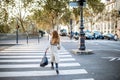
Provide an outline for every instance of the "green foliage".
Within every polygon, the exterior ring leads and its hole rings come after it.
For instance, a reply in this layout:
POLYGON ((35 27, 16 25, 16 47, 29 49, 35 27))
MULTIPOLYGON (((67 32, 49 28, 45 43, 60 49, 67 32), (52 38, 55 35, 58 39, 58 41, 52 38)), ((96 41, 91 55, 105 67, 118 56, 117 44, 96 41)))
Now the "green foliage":
MULTIPOLYGON (((0 31, 3 32, 7 32, 9 31, 9 27, 6 27, 5 25, 8 25, 9 14, 7 9, 9 9, 8 6, 11 6, 17 9, 19 13, 18 14, 14 14, 14 18, 16 19, 16 17, 18 18, 19 22, 19 23, 23 29, 24 31, 25 27, 24 26, 29 23, 25 23, 26 21, 24 20, 34 21, 37 25, 38 23, 39 27, 44 27, 44 29, 46 25, 47 29, 49 26, 50 28, 55 26, 61 23, 62 24, 69 24, 70 17, 72 12, 69 9, 69 5, 68 5, 70 1, 71 0, 17 0, 21 2, 22 6, 16 6, 15 0, 2 0, 1 2, 0 0, 0 10, 2 10, 4 6, 5 10, 2 11, 2 14, 0 11, 0 23, 3 24, 5 24, 4 27, 2 24, 2 28, 1 26, 0 29, 0 31), (23 15, 21 14, 24 9, 24 13, 25 12, 29 11, 31 8, 31 13, 33 13, 31 16, 30 14, 27 18, 29 19, 26 19, 25 15, 26 13, 23 15), (1 5, 2 2, 3 5, 1 5), (21 9, 18 9, 19 7, 21 9), (4 30, 5 28, 6 30, 6 31, 4 30), (33 5, 35 6, 32 6, 33 5)), ((101 1, 99 0, 87 0, 88 6, 89 4, 89 9, 91 9, 97 14, 101 12, 104 8, 104 4, 99 2, 101 1)), ((78 20, 80 14, 79 11, 80 13, 80 8, 74 8, 73 11, 74 15, 76 19, 74 20, 78 20)), ((15 25, 15 20, 14 22, 15 25)), ((75 1, 77 0, 73 0, 75 1)))
POLYGON ((49 24, 49 27, 53 27, 58 24, 60 24, 57 22, 60 22, 61 18, 64 14, 66 14, 67 7, 68 1, 69 0, 43 0, 43 4, 40 0, 39 2, 38 6, 39 5, 40 8, 41 6, 41 9, 37 9, 33 11, 34 13, 34 15, 32 16, 35 21, 37 21, 37 23, 42 24, 44 24, 39 26, 40 27, 45 27, 45 25, 48 26, 49 24))
POLYGON ((3 31, 4 25, 1 24, 0 27, 0 33, 4 33, 4 29, 3 31))
POLYGON ((11 30, 10 29, 8 25, 9 14, 8 11, 9 7, 8 9, 9 4, 10 6, 14 6, 15 5, 14 0, 4 0, 0 1, 0 33, 7 33, 11 30), (2 5, 1 6, 1 4, 2 4, 2 5))
POLYGON ((64 14, 61 18, 61 24, 69 24, 70 18, 72 12, 68 9, 67 8, 64 14))
POLYGON ((34 1, 32 0, 21 0, 22 4, 23 2, 23 7, 25 8, 34 1))
POLYGON ((63 13, 65 10, 66 9, 68 0, 46 0, 44 7, 44 9, 48 11, 49 12, 53 11, 54 12, 59 13, 63 13))
POLYGON ((8 33, 10 30, 9 26, 4 24, 0 24, 0 33, 8 33))
POLYGON ((89 7, 90 8, 94 11, 93 12, 97 14, 102 12, 103 11, 105 7, 104 3, 101 3, 101 0, 88 0, 87 3, 89 7))

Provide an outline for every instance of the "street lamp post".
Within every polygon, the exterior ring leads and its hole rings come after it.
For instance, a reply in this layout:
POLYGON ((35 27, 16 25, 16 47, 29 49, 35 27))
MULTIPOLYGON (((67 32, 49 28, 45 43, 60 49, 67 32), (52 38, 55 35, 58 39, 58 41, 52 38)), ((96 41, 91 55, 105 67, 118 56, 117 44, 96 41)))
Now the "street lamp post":
POLYGON ((18 21, 16 18, 16 42, 18 45, 18 32, 19 28, 18 21))
POLYGON ((19 25, 17 25, 16 30, 16 42, 18 45, 18 33, 19 25))
POLYGON ((73 35, 72 34, 72 19, 70 19, 70 38, 71 40, 73 35))
POLYGON ((73 1, 69 3, 70 6, 75 7, 79 6, 80 8, 80 42, 79 46, 80 44, 79 49, 75 50, 77 49, 73 49, 73 52, 76 53, 81 53, 79 54, 86 53, 92 53, 92 50, 88 50, 88 48, 86 51, 85 42, 85 37, 84 28, 84 24, 83 20, 84 22, 83 17, 83 6, 85 5, 86 1, 87 0, 80 0, 76 1, 73 1))
POLYGON ((80 45, 79 50, 85 50, 86 49, 85 44, 85 34, 83 30, 84 30, 83 17, 83 10, 84 2, 85 4, 86 0, 80 0, 78 1, 80 8, 80 45))

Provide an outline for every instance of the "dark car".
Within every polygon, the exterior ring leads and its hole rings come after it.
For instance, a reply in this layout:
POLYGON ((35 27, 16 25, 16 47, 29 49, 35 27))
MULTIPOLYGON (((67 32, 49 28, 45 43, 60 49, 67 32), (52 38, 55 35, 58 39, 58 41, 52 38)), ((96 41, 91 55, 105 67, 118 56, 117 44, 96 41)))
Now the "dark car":
POLYGON ((79 33, 78 32, 74 32, 74 39, 77 40, 79 39, 79 33))
POLYGON ((94 39, 104 39, 104 37, 102 33, 98 31, 94 31, 93 33, 94 39))
POLYGON ((94 39, 94 37, 92 33, 85 33, 86 40, 87 39, 94 39))
POLYGON ((104 38, 109 40, 113 40, 114 38, 114 34, 110 33, 106 33, 108 34, 104 34, 104 38))
POLYGON ((86 39, 94 39, 94 37, 92 33, 88 32, 86 32, 85 35, 86 39))
POLYGON ((61 29, 60 31, 60 35, 63 36, 67 36, 67 32, 66 29, 61 29))
POLYGON ((84 30, 85 36, 85 38, 88 39, 94 39, 94 37, 92 33, 90 32, 92 31, 87 30, 85 32, 84 30))

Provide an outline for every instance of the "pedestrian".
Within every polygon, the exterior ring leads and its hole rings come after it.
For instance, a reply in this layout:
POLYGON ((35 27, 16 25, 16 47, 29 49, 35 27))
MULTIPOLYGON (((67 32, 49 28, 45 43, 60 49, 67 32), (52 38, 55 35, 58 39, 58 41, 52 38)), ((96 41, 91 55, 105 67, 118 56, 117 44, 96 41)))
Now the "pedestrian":
POLYGON ((50 46, 51 54, 51 58, 50 56, 51 60, 51 69, 54 69, 54 63, 56 67, 56 73, 59 74, 58 66, 59 60, 59 56, 58 51, 60 48, 60 38, 58 32, 55 30, 54 30, 51 35, 50 46))

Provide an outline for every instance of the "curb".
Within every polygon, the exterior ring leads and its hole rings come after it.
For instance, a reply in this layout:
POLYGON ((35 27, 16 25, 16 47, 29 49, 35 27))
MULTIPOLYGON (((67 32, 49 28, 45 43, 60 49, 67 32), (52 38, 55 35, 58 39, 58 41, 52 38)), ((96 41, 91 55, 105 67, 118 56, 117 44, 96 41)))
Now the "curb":
POLYGON ((84 50, 74 49, 72 49, 72 52, 75 54, 93 54, 93 50, 88 49, 84 50))

